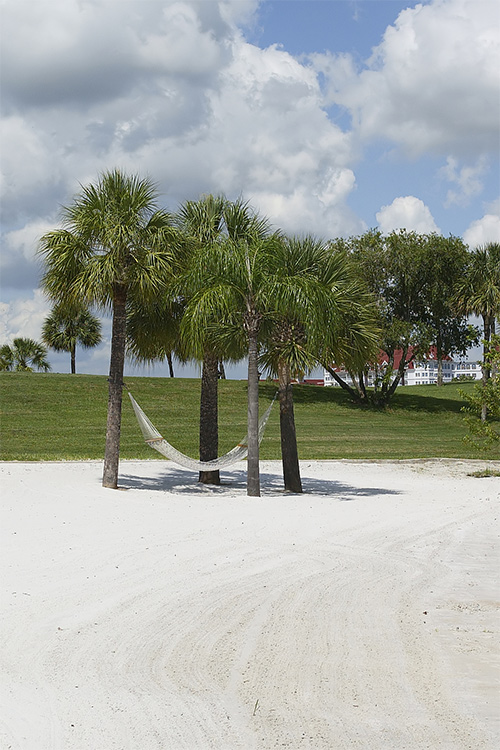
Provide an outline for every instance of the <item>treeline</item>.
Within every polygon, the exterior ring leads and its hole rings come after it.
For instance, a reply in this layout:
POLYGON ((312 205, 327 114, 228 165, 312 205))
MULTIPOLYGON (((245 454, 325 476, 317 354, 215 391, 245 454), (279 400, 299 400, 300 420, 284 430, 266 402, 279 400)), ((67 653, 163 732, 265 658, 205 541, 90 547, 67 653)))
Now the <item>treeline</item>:
MULTIPOLYGON (((388 236, 372 231, 358 237, 327 242, 310 236, 291 237, 276 229, 244 201, 209 195, 184 203, 174 215, 159 207, 155 183, 116 170, 102 174, 98 182, 85 187, 63 211, 61 228, 45 234, 39 247, 45 265, 42 284, 60 316, 80 308, 112 311, 112 337, 109 382, 109 402, 103 485, 117 487, 124 360, 126 353, 141 362, 194 359, 203 363, 200 417, 200 458, 203 462, 218 457, 217 386, 221 363, 248 358, 248 495, 260 495, 258 433, 258 379, 262 370, 278 378, 282 451, 285 488, 301 491, 291 383, 319 363, 334 372, 334 363, 350 373, 355 386, 344 385, 355 399, 386 404, 412 359, 424 356, 433 345, 440 361, 447 354, 465 352, 478 335, 466 324, 469 312, 484 316, 484 339, 490 339, 500 307, 500 244, 470 252, 459 238, 396 231, 388 236), (378 371, 374 390, 365 388, 367 369, 378 371), (403 354, 394 377, 393 364, 397 351, 403 354)), ((201 481, 218 483, 218 472, 202 472, 201 481)))

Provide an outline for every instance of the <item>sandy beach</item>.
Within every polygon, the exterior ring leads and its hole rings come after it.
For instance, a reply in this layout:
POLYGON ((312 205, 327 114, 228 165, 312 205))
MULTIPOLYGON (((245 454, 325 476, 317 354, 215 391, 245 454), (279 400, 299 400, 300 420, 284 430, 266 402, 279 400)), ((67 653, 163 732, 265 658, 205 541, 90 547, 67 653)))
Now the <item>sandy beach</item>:
POLYGON ((0 747, 4 750, 334 750, 361 748, 368 750, 487 749, 500 747, 499 573, 500 557, 498 510, 500 479, 468 477, 467 473, 485 462, 434 460, 393 462, 302 461, 303 496, 283 493, 280 462, 261 462, 262 498, 246 497, 244 463, 222 473, 223 485, 214 489, 196 484, 196 475, 163 461, 122 461, 120 491, 102 489, 100 462, 0 463, 2 563, 0 747))

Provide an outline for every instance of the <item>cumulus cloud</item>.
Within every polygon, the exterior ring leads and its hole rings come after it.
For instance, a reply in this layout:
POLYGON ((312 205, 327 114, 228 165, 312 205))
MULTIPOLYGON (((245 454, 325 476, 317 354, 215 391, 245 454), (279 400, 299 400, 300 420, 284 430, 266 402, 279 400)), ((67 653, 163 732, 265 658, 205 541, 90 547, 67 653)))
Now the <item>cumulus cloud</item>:
MULTIPOLYGON (((308 232, 327 237, 361 233, 367 226, 348 206, 356 187, 356 168, 365 142, 385 138, 413 156, 435 150, 447 162, 441 177, 449 182, 448 205, 461 204, 478 196, 487 170, 482 154, 498 143, 496 2, 463 0, 437 0, 402 11, 362 69, 352 55, 332 53, 299 60, 277 45, 262 49, 246 42, 241 24, 251 24, 262 0, 163 0, 159 2, 100 0, 37 0, 26 14, 25 2, 2 4, 2 209, 4 226, 2 284, 20 292, 24 301, 6 311, 11 333, 19 331, 21 311, 35 304, 31 290, 39 284, 40 270, 33 257, 38 237, 57 224, 58 206, 69 203, 81 185, 94 181, 102 170, 117 167, 156 179, 166 207, 175 211, 179 202, 206 192, 223 192, 232 198, 242 195, 286 232, 308 232), (331 103, 351 112, 352 128, 343 130, 327 108, 331 103)), ((377 218, 384 231, 403 226, 418 231, 439 231, 428 207, 418 198, 406 195, 381 208, 377 218)), ((413 191, 405 186, 393 194, 413 191)), ((486 216, 476 224, 488 225, 486 216)))
POLYGON ((380 230, 385 234, 389 233, 394 230, 403 229, 423 234, 435 232, 440 232, 428 207, 419 199, 413 196, 397 197, 390 205, 383 206, 376 216, 380 230))
POLYGON ((16 299, 9 303, 0 303, 0 340, 2 344, 6 343, 11 344, 13 339, 17 337, 39 339, 43 323, 50 310, 50 306, 46 298, 40 289, 34 289, 32 295, 23 299, 16 299))
POLYGON ((312 64, 326 76, 328 101, 348 109, 353 119, 353 126, 363 140, 383 138, 398 144, 408 155, 417 156, 429 150, 460 156, 480 155, 497 148, 500 117, 500 101, 498 95, 500 63, 500 38, 498 34, 498 3, 494 0, 435 0, 429 4, 418 4, 401 12, 393 25, 388 27, 380 44, 373 50, 373 54, 360 72, 351 55, 317 55, 312 57, 312 64))
POLYGON ((473 197, 481 193, 483 188, 483 182, 482 178, 487 170, 487 161, 484 156, 480 157, 475 164, 467 166, 460 167, 458 160, 453 157, 449 156, 445 167, 440 170, 440 176, 457 187, 448 191, 445 203, 446 208, 452 205, 467 205, 473 197))
POLYGON ((464 234, 464 241, 471 249, 490 242, 500 242, 500 211, 486 214, 480 219, 471 223, 464 234))
POLYGON ((314 230, 330 234, 359 231, 363 224, 344 206, 354 185, 351 138, 328 118, 315 71, 275 46, 263 50, 246 42, 236 23, 249 20, 258 6, 257 0, 200 3, 189 0, 167 0, 161 3, 58 0, 41 0, 27 17, 22 12, 22 4, 8 4, 4 9, 3 80, 4 99, 2 181, 2 212, 8 234, 5 244, 10 272, 3 281, 23 287, 34 275, 17 263, 27 261, 26 238, 31 226, 56 219, 56 208, 70 201, 81 185, 93 181, 102 170, 115 167, 152 176, 158 183, 169 208, 175 209, 180 201, 205 192, 224 192, 232 198, 242 194, 285 230, 314 230), (305 224, 299 228, 298 216, 303 213, 305 224))

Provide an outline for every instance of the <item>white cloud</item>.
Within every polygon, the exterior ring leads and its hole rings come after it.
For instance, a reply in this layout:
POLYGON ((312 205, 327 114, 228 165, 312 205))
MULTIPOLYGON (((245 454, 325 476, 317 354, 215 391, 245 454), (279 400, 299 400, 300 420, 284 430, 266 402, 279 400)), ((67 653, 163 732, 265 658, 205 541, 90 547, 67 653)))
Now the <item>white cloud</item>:
POLYGON ((347 55, 337 57, 316 55, 312 59, 314 66, 326 75, 328 100, 346 108, 351 112, 355 131, 365 140, 380 138, 389 139, 403 148, 408 155, 416 156, 430 150, 458 155, 479 155, 497 148, 500 117, 500 101, 498 95, 500 63, 500 23, 497 0, 435 0, 428 4, 418 4, 401 12, 393 25, 387 28, 383 39, 362 71, 358 75, 352 58, 347 55))
POLYGON ((440 232, 428 207, 419 199, 413 196, 397 197, 390 205, 383 206, 376 216, 380 230, 385 234, 389 233, 394 230, 403 229, 424 234, 435 232, 440 232))
POLYGON ((283 50, 273 46, 263 50, 246 42, 234 23, 249 19, 257 6, 256 0, 238 3, 161 2, 89 2, 40 0, 33 14, 25 17, 17 3, 4 8, 6 114, 3 124, 3 210, 8 234, 5 246, 10 273, 3 282, 22 287, 34 278, 17 261, 30 255, 28 238, 37 224, 42 234, 55 219, 58 207, 69 202, 82 184, 94 181, 102 170, 115 167, 152 176, 159 184, 168 208, 175 209, 178 202, 205 192, 226 192, 231 198, 242 194, 288 231, 313 231, 330 236, 360 231, 363 225, 345 206, 354 185, 352 138, 328 119, 315 71, 283 50))
POLYGON ((491 242, 500 242, 500 211, 496 213, 491 213, 485 214, 482 218, 471 223, 465 232, 463 238, 465 243, 471 248, 491 242))
POLYGON ((13 339, 19 337, 39 340, 44 319, 50 313, 50 306, 48 300, 40 289, 34 289, 31 297, 15 300, 10 303, 0 303, 0 342, 11 344, 13 339))
MULTIPOLYGON (((39 284, 39 270, 32 257, 38 236, 56 224, 58 206, 69 202, 81 183, 93 182, 102 170, 115 167, 152 176, 158 182, 165 206, 175 211, 178 202, 206 191, 242 195, 286 232, 308 232, 327 237, 360 233, 367 227, 347 206, 356 187, 355 166, 359 153, 359 138, 389 137, 413 154, 428 148, 443 149, 443 158, 453 153, 446 165, 450 203, 477 195, 482 178, 481 157, 499 123, 491 95, 494 80, 496 97, 496 29, 491 2, 471 3, 466 0, 439 0, 404 11, 388 31, 365 70, 358 73, 352 56, 317 56, 306 64, 275 45, 263 50, 246 42, 237 24, 251 23, 259 0, 120 2, 112 0, 39 0, 25 13, 25 3, 3 3, 3 67, 2 206, 5 230, 3 284, 25 290, 39 284), (322 69, 333 101, 352 110, 356 129, 344 132, 325 111, 325 97, 317 77, 322 69), (468 142, 472 156, 463 157, 468 142)), ((429 208, 412 196, 398 199, 377 214, 382 226, 404 225, 422 231, 437 231, 429 208)))
POLYGON ((453 205, 459 205, 464 206, 469 204, 471 199, 481 193, 483 189, 483 177, 487 168, 487 161, 484 156, 480 157, 473 165, 460 167, 458 160, 450 156, 447 160, 446 166, 440 170, 441 177, 447 181, 457 186, 458 189, 451 189, 448 191, 445 203, 445 207, 449 207, 453 205))

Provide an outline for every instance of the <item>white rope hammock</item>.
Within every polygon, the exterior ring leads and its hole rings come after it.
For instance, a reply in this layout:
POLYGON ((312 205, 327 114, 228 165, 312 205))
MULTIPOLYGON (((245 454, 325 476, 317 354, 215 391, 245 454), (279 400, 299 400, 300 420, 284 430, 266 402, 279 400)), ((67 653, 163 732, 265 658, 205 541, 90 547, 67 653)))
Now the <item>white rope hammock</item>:
MULTIPOLYGON (((204 461, 193 459, 174 448, 169 442, 165 440, 143 411, 130 393, 129 397, 145 441, 149 446, 181 466, 194 471, 212 471, 227 467, 245 458, 248 452, 247 436, 234 448, 227 453, 214 460, 204 461)), ((259 421, 258 439, 260 444, 276 396, 259 421)))

